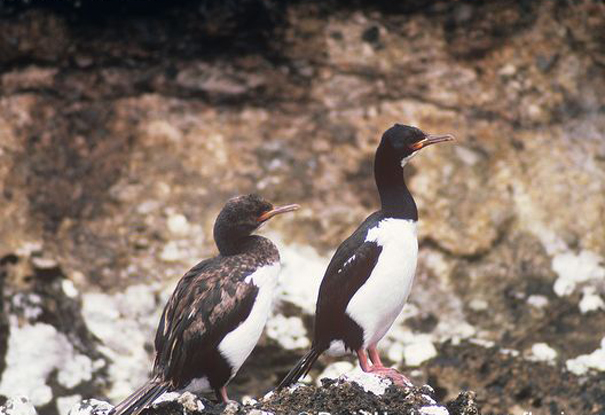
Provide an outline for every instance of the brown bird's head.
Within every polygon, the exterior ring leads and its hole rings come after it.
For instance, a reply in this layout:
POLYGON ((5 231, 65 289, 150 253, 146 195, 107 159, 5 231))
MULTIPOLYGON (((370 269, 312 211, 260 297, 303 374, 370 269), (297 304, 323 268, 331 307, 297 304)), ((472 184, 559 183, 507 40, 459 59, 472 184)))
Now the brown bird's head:
POLYGON ((300 206, 295 204, 286 205, 277 207, 261 197, 255 194, 249 194, 232 198, 224 205, 215 222, 214 227, 214 235, 215 241, 221 253, 226 253, 223 251, 230 251, 227 247, 232 246, 251 234, 270 219, 277 215, 288 212, 298 210, 300 206))

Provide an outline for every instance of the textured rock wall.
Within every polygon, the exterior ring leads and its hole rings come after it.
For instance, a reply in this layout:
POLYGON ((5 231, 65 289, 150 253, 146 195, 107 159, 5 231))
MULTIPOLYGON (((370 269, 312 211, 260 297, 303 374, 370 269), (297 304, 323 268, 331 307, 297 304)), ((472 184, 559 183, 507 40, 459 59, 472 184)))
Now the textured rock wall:
MULTIPOLYGON (((601 413, 605 411, 605 221, 605 8, 601 2, 436 2, 390 4, 302 2, 279 6, 267 2, 245 12, 191 2, 148 12, 49 10, 34 8, 6 12, 0 19, 0 277, 5 312, 0 319, 0 394, 10 396, 25 391, 43 414, 63 413, 82 397, 120 399, 147 376, 159 312, 180 275, 198 260, 215 253, 210 228, 223 201, 234 194, 256 191, 279 203, 299 202, 305 209, 271 224, 264 232, 280 244, 284 265, 280 298, 263 340, 232 386, 234 397, 260 396, 269 391, 307 347, 317 286, 333 249, 378 204, 372 176, 372 156, 381 132, 395 122, 414 124, 427 131, 456 133, 458 143, 429 149, 412 162, 407 177, 420 209, 420 263, 409 306, 383 342, 383 355, 421 384, 430 383, 439 401, 454 399, 460 390, 473 389, 485 413, 601 413)), ((312 373, 314 379, 352 369, 354 365, 323 358, 312 373)))

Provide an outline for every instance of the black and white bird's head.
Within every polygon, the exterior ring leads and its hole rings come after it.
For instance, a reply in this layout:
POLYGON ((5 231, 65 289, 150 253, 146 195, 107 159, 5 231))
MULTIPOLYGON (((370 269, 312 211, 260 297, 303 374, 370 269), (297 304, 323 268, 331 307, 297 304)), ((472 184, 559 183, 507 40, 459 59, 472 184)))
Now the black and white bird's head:
POLYGON ((394 155, 401 162, 402 166, 406 164, 421 149, 433 144, 454 140, 454 136, 450 134, 436 135, 438 134, 428 134, 415 127, 400 124, 396 124, 390 128, 383 134, 380 146, 394 155))
POLYGON ((233 246, 251 234, 270 219, 277 215, 299 209, 299 205, 293 204, 275 207, 272 203, 255 194, 249 194, 232 198, 224 205, 215 222, 214 227, 214 236, 216 244, 221 252, 228 250, 227 247, 233 246))

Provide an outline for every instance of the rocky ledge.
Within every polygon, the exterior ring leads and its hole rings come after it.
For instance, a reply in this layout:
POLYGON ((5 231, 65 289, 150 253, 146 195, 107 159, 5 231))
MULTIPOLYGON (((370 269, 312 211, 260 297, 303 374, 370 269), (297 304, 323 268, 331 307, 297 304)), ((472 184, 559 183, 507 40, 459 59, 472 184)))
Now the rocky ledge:
MULTIPOLYGON (((248 398, 241 404, 234 401, 228 404, 219 404, 189 393, 168 393, 159 398, 151 407, 143 412, 144 415, 177 415, 213 414, 231 415, 312 414, 384 414, 457 415, 480 415, 473 392, 462 392, 455 400, 442 404, 436 402, 435 391, 428 385, 418 387, 406 388, 393 384, 390 380, 360 372, 356 372, 333 379, 325 378, 321 380, 321 386, 311 386, 298 384, 279 392, 270 392, 259 400, 248 398)), ((78 403, 69 411, 69 415, 106 415, 114 406, 101 400, 89 399, 78 403)), ((19 397, 8 400, 4 406, 0 406, 0 415, 36 415, 36 410, 26 397, 19 397)))
POLYGON ((250 406, 251 410, 259 410, 279 414, 301 413, 314 414, 325 413, 336 414, 408 414, 437 415, 458 414, 480 414, 474 399, 474 393, 470 392, 461 393, 456 400, 449 402, 444 405, 437 403, 435 396, 435 391, 428 385, 410 388, 404 388, 394 385, 389 381, 373 375, 359 373, 355 375, 346 375, 336 379, 321 379, 321 386, 295 386, 283 392, 269 394, 259 402, 250 406))

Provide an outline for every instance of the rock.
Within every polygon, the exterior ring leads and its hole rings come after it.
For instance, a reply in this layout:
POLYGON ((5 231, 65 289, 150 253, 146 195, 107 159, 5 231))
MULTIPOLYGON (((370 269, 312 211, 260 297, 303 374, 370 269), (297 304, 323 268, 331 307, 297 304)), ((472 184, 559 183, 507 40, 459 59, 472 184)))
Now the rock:
MULTIPOLYGON (((370 413, 391 413, 408 414, 417 413, 429 415, 438 414, 448 414, 446 407, 438 404, 434 398, 425 387, 419 388, 403 388, 393 385, 390 381, 381 379, 374 375, 361 373, 352 377, 345 375, 337 379, 322 379, 322 386, 305 386, 297 385, 263 399, 257 404, 257 408, 274 413, 299 413, 303 412, 356 413, 363 411, 370 413)), ((474 409, 478 411, 475 404, 474 409)))
POLYGON ((57 69, 47 69, 34 66, 21 70, 8 73, 2 76, 0 83, 6 90, 16 92, 21 90, 52 87, 53 78, 57 72, 57 69))
MULTIPOLYGON (((2 62, 6 62, 27 57, 32 57, 43 62, 56 62, 63 57, 68 45, 68 31, 65 20, 54 14, 47 14, 39 10, 31 10, 5 22, 4 29, 0 35, 0 56, 2 56, 2 62)), ((28 78, 35 82, 47 76, 39 73, 28 78)))
POLYGON ((447 403, 447 408, 451 415, 479 415, 480 412, 475 401, 476 396, 474 392, 464 392, 459 394, 457 398, 453 401, 447 403))
POLYGON ((114 407, 106 402, 95 399, 87 399, 77 404, 69 411, 68 415, 105 415, 114 407))
MULTIPOLYGON (((168 7, 161 2, 142 11, 132 2, 66 1, 69 10, 16 0, 0 3, 0 274, 0 369, 4 379, 17 379, 16 354, 26 332, 42 333, 53 353, 43 354, 37 344, 26 350, 38 361, 37 379, 23 382, 40 412, 61 413, 78 397, 120 400, 148 377, 153 355, 153 336, 161 310, 179 277, 199 260, 217 253, 212 238, 213 219, 226 197, 255 191, 278 203, 300 203, 304 209, 263 229, 279 244, 284 266, 275 310, 263 339, 230 386, 231 397, 260 396, 273 388, 309 345, 317 288, 334 249, 378 205, 371 160, 381 133, 394 122, 412 123, 430 132, 454 132, 458 142, 428 149, 411 162, 406 177, 420 209, 418 275, 407 307, 379 346, 387 363, 405 372, 418 384, 431 383, 437 401, 445 401, 466 388, 475 391, 485 413, 603 413, 602 333, 593 327, 605 327, 605 223, 603 219, 605 172, 603 45, 605 6, 600 2, 404 2, 374 5, 244 0, 188 2, 168 7), (98 18, 92 26, 85 17, 92 10, 98 18)), ((352 357, 321 357, 307 379, 315 385, 323 375, 354 367, 352 357)), ((300 390, 322 400, 321 388, 300 390)), ((17 393, 3 380, 3 394, 17 393)), ((464 393, 458 406, 475 399, 464 393)))
MULTIPOLYGON (((601 376, 594 376, 595 381, 585 385, 574 381, 575 376, 567 370, 560 360, 552 364, 547 364, 520 359, 513 351, 504 349, 494 345, 487 347, 483 345, 474 345, 470 342, 464 341, 456 345, 448 342, 439 346, 439 357, 428 362, 429 372, 435 381, 431 384, 437 392, 438 397, 457 393, 461 377, 469 384, 480 384, 477 389, 483 392, 467 394, 463 402, 468 399, 472 402, 480 403, 481 411, 485 413, 496 407, 511 407, 516 406, 539 413, 545 408, 565 409, 574 413, 582 413, 599 414, 603 412, 603 404, 605 396, 605 384, 601 376), (545 377, 551 377, 550 382, 539 382, 545 377), (498 390, 508 390, 510 394, 499 393, 498 390)), ((578 367, 584 367, 589 372, 588 366, 596 363, 602 350, 598 344, 596 351, 592 349, 588 356, 584 356, 578 367)), ((453 408, 448 406, 453 413, 453 408)))
MULTIPOLYGON (((213 403, 204 399, 200 400, 187 392, 182 395, 174 394, 165 399, 161 398, 142 413, 149 415, 188 414, 257 415, 325 412, 343 414, 364 411, 368 413, 385 413, 436 415, 461 414, 480 414, 471 392, 462 394, 446 407, 456 408, 449 413, 445 406, 437 403, 430 387, 412 388, 403 388, 395 386, 391 381, 378 378, 376 375, 362 373, 354 376, 342 376, 337 379, 322 379, 322 386, 308 386, 298 384, 279 392, 271 393, 258 401, 242 405, 231 403, 227 405, 213 403)), ((70 411, 69 415, 91 415, 95 413, 105 413, 111 406, 103 402, 90 400, 79 404, 70 411)))
POLYGON ((597 371, 605 371, 605 336, 601 341, 601 346, 589 354, 581 355, 573 359, 567 360, 566 367, 569 371, 577 375, 582 375, 587 373, 592 370, 597 371))
POLYGON ((53 393, 51 387, 45 383, 53 371, 57 372, 57 380, 64 388, 71 389, 83 382, 91 381, 93 371, 92 362, 88 356, 75 353, 71 344, 65 336, 60 333, 52 326, 47 324, 38 323, 33 325, 25 325, 21 327, 15 325, 11 327, 8 352, 6 357, 7 365, 0 386, 0 392, 8 397, 26 393, 35 406, 42 406, 49 403, 53 398, 53 393))
POLYGON ((35 408, 31 401, 27 398, 22 396, 18 396, 13 398, 8 399, 3 405, 0 405, 0 414, 5 415, 36 415, 37 413, 35 408))
MULTIPOLYGON (((468 392, 462 394, 454 401, 445 406, 436 402, 432 388, 425 386, 418 388, 403 388, 396 386, 389 380, 383 379, 371 374, 361 373, 351 376, 342 376, 337 379, 322 379, 322 386, 307 386, 298 384, 279 392, 271 393, 259 400, 242 405, 234 402, 227 404, 217 404, 207 400, 198 398, 188 392, 182 394, 174 393, 165 394, 142 413, 146 415, 192 414, 253 415, 326 412, 339 414, 364 412, 434 415, 479 415, 479 411, 472 393, 468 392)), ((89 399, 78 403, 70 409, 67 415, 105 415, 114 407, 108 403, 94 399, 89 399)), ((35 415, 36 411, 31 403, 25 398, 10 399, 0 409, 0 413, 8 415, 35 415)))

